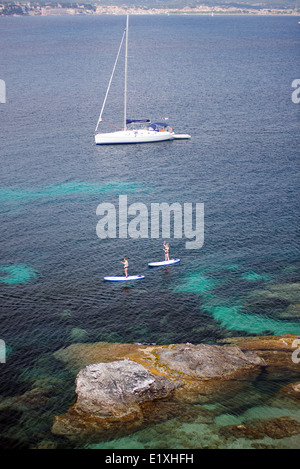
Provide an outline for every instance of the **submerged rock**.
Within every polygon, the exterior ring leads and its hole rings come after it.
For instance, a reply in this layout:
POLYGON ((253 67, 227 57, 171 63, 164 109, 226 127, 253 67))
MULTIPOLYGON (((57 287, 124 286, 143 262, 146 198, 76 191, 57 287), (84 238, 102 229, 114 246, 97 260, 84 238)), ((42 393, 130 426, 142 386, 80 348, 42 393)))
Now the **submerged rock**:
POLYGON ((233 437, 237 438, 258 439, 262 439, 266 436, 273 439, 279 439, 295 435, 300 434, 300 423, 297 421, 289 417, 280 417, 272 419, 250 425, 232 425, 224 427, 220 430, 220 434, 222 434, 226 438, 233 437))
POLYGON ((244 351, 255 351, 255 353, 265 361, 266 366, 265 370, 270 373, 275 372, 288 372, 290 371, 299 373, 299 363, 293 360, 293 353, 297 346, 297 340, 300 340, 300 335, 286 334, 279 336, 243 337, 228 338, 220 341, 220 343, 231 345, 236 345, 244 351))
POLYGON ((75 341, 86 340, 88 336, 88 332, 85 330, 81 328, 72 328, 70 334, 71 340, 75 341))
POLYGON ((285 284, 270 284, 267 290, 255 290, 249 295, 249 299, 245 305, 245 312, 252 312, 256 314, 261 314, 282 320, 293 320, 298 319, 300 310, 300 283, 287 283, 285 284))
POLYGON ((294 419, 290 417, 281 417, 273 419, 260 423, 259 427, 264 434, 269 437, 274 439, 278 439, 295 435, 300 434, 300 423, 294 419))
POLYGON ((26 411, 35 409, 40 408, 46 405, 48 401, 48 394, 46 389, 40 388, 34 388, 21 395, 9 397, 4 397, 0 399, 0 412, 9 409, 20 411, 26 411))
POLYGON ((282 388, 281 389, 278 394, 279 397, 287 397, 291 399, 296 401, 300 401, 300 382, 294 382, 296 383, 291 383, 287 385, 282 388))

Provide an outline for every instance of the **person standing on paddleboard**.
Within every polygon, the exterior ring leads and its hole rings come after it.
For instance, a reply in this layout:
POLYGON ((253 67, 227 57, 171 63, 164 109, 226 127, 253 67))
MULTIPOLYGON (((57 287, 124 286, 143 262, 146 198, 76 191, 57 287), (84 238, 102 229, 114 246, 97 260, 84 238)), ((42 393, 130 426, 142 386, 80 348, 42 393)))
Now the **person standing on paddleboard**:
POLYGON ((169 261, 169 243, 166 243, 164 240, 164 247, 165 257, 165 261, 169 261))
POLYGON ((128 261, 126 257, 124 257, 124 261, 120 261, 123 263, 124 267, 125 276, 127 279, 128 273, 128 261))

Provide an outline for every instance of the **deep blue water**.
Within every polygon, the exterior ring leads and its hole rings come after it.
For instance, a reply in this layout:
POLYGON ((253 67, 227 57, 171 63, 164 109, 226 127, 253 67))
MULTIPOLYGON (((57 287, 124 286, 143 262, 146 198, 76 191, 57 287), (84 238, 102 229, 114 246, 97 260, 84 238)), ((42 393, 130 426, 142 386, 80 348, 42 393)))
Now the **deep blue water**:
MULTIPOLYGON (((5 341, 9 353, 6 364, 1 364, 1 395, 5 397, 20 394, 33 386, 37 375, 52 376, 57 369, 50 359, 52 352, 76 342, 211 343, 230 335, 300 333, 300 322, 296 306, 299 301, 299 105, 292 102, 292 81, 299 77, 299 25, 296 17, 254 17, 134 16, 130 18, 128 95, 128 117, 167 121, 178 132, 191 134, 191 140, 127 146, 94 146, 93 134, 125 23, 124 17, 113 16, 0 18, 0 78, 6 82, 7 102, 0 105, 1 185, 1 258, 0 277, 1 299, 1 339, 5 341), (161 259, 163 239, 99 239, 96 234, 98 204, 109 201, 117 207, 119 195, 128 195, 128 205, 139 201, 149 208, 151 203, 204 203, 204 245, 198 250, 185 249, 186 239, 169 239, 172 256, 181 257, 181 263, 168 269, 147 270, 147 261, 161 259), (103 283, 102 276, 122 274, 121 259, 129 257, 130 273, 145 274, 147 279, 127 286, 103 283)), ((102 119, 122 126, 123 64, 121 59, 102 119)), ((72 397, 66 392, 53 397, 43 429, 46 433, 53 414, 66 411, 72 397)), ((37 441, 26 433, 19 420, 15 425, 3 418, 2 437, 21 431, 17 440, 26 445, 37 441)))

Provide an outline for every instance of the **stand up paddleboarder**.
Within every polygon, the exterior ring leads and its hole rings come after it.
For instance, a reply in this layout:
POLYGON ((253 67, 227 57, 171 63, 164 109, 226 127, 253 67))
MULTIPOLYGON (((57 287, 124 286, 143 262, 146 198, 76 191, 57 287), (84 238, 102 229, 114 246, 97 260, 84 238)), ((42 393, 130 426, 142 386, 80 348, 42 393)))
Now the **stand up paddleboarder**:
POLYGON ((127 278, 128 274, 128 261, 126 257, 124 257, 124 261, 121 261, 121 262, 124 266, 125 277, 127 278))
POLYGON ((165 253, 165 261, 169 261, 169 243, 166 243, 164 240, 164 249, 163 249, 165 253))

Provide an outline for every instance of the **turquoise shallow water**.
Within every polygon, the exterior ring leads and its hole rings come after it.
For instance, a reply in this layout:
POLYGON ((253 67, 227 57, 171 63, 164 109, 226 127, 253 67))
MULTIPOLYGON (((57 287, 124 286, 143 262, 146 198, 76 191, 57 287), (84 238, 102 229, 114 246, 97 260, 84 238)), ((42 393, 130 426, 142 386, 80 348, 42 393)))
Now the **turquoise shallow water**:
POLYGON ((6 266, 0 267, 0 282, 10 285, 18 283, 26 283, 37 276, 37 275, 31 267, 23 265, 12 265, 10 266, 6 266))
POLYGON ((0 192, 0 200, 3 202, 10 202, 16 200, 21 203, 29 199, 34 199, 45 198, 47 199, 65 197, 84 194, 95 194, 123 192, 127 193, 138 189, 139 185, 136 183, 131 183, 115 181, 111 181, 101 184, 78 181, 69 181, 61 184, 48 186, 49 187, 43 187, 39 189, 25 189, 21 190, 15 189, 2 189, 0 192))
MULTIPOLYGON (((273 304, 270 304, 270 317, 265 317, 252 311, 251 314, 247 314, 247 299, 248 295, 238 298, 225 298, 214 295, 214 289, 219 286, 225 283, 227 288, 229 282, 228 279, 222 281, 206 275, 206 272, 210 273, 209 269, 202 272, 197 272, 188 274, 181 285, 175 287, 175 291, 181 293, 192 292, 202 296, 203 300, 203 306, 214 318, 219 323, 226 329, 244 331, 253 334, 259 334, 263 335, 267 330, 275 335, 286 334, 300 334, 300 325, 298 319, 298 315, 295 315, 295 321, 283 321, 271 317, 273 304)), ((247 282, 263 281, 263 289, 257 292, 257 296, 268 295, 268 282, 271 282, 271 288, 281 288, 271 281, 273 276, 257 273, 252 271, 248 272, 244 272, 235 265, 223 267, 224 271, 228 270, 236 272, 236 277, 232 280, 234 284, 239 277, 247 282)), ((293 298, 294 301, 298 301, 299 288, 299 284, 290 284, 289 293, 293 298)), ((274 295, 275 299, 280 300, 280 295, 284 296, 284 285, 281 294, 274 295)), ((255 295, 252 290, 250 295, 255 295)))
MULTIPOLYGON (((54 445, 71 446, 67 441, 56 440, 50 432, 53 416, 64 412, 74 401, 74 377, 53 356, 53 352, 77 342, 211 343, 230 336, 299 333, 299 209, 298 205, 299 107, 291 101, 291 83, 298 76, 299 30, 297 20, 287 17, 200 17, 171 15, 167 17, 134 16, 131 20, 128 96, 128 117, 161 119, 166 117, 175 131, 191 133, 191 140, 167 142, 155 145, 98 147, 94 145, 93 134, 124 24, 123 16, 81 17, 1 18, 0 76, 7 84, 7 103, 0 106, 1 150, 1 262, 0 266, 1 338, 6 343, 7 361, 1 366, 0 409, 0 442, 3 447, 29 447, 49 439, 54 445), (98 204, 109 203, 118 206, 120 195, 127 195, 129 205, 142 202, 149 212, 152 203, 204 203, 204 243, 201 249, 186 249, 186 237, 175 238, 172 225, 169 242, 172 256, 181 258, 181 262, 171 268, 148 270, 147 262, 163 258, 163 234, 158 237, 99 239, 96 232, 98 204), (128 256, 130 273, 146 275, 145 281, 126 286, 102 283, 103 276, 123 274, 121 261, 128 256), (32 389, 43 389, 47 396, 34 409, 20 397, 32 389), (144 61, 150 50, 155 60, 144 61)), ((242 438, 225 439, 220 429, 228 424, 244 422, 259 414, 264 419, 278 414, 300 416, 296 403, 278 404, 275 391, 290 380, 299 380, 298 376, 283 375, 271 380, 262 377, 246 391, 232 397, 231 401, 192 406, 182 415, 110 443, 98 442, 101 447, 195 448, 200 447, 253 447, 252 443, 242 438)), ((118 125, 122 119, 121 63, 112 90, 105 119, 118 125)), ((263 440, 262 445, 293 447, 299 445, 296 435, 286 440, 263 440)))

